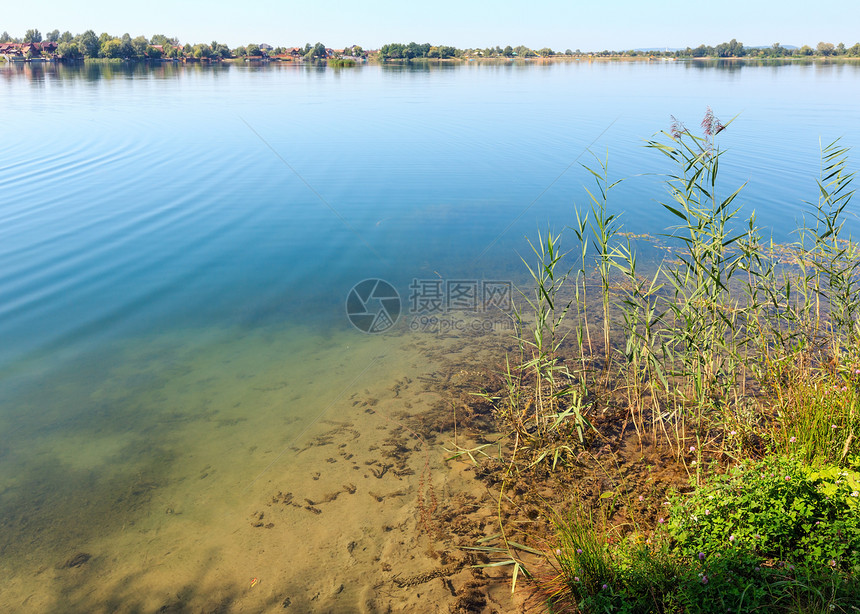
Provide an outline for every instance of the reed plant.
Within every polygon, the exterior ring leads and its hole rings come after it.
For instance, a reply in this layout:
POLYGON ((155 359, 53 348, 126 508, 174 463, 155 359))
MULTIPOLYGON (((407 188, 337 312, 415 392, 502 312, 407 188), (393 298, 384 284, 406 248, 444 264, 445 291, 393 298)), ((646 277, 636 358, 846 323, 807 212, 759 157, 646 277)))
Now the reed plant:
MULTIPOLYGON (((592 203, 585 213, 575 210, 575 224, 570 227, 580 245, 574 266, 565 266, 560 234, 539 233, 537 243, 528 242, 536 262, 523 261, 534 283, 532 293, 523 293, 523 309, 516 311, 518 357, 506 359, 503 391, 492 398, 500 422, 510 427, 518 446, 530 449, 529 462, 551 458, 555 464, 585 440, 590 386, 601 388, 604 398, 620 390, 626 395, 632 424, 640 438, 645 433, 669 446, 679 460, 687 448, 700 449, 715 438, 714 431, 747 423, 756 393, 813 376, 812 370, 860 364, 860 246, 844 236, 846 210, 851 199, 853 174, 847 171, 847 150, 835 143, 823 147, 818 201, 812 203, 794 244, 779 247, 764 239, 753 215, 742 221, 736 200, 744 185, 720 196, 719 167, 723 155, 715 138, 732 123, 722 124, 708 108, 698 136, 675 119, 671 129, 645 145, 667 157, 677 168, 665 178, 670 198, 659 203, 677 221, 666 233, 670 251, 665 260, 643 277, 632 242, 622 243, 620 217, 610 209, 609 193, 620 181, 609 181, 608 158, 596 158, 594 168, 586 167, 595 179, 595 189, 586 190, 592 203), (595 278, 602 318, 597 328, 589 319, 590 280, 595 278), (602 378, 591 370, 596 351, 592 337, 602 337, 602 378), (569 333, 574 333, 575 356, 562 356, 561 350, 569 333), (558 438, 571 426, 577 437, 569 444, 558 438), (624 334, 614 345, 613 327, 624 334), (576 317, 571 327, 563 321, 572 314, 576 317), (620 314, 621 324, 613 323, 612 313, 620 314)), ((804 392, 797 387, 781 392, 804 392)))
POLYGON ((589 422, 586 417, 586 390, 583 380, 576 377, 562 359, 561 349, 570 331, 561 327, 573 303, 574 298, 562 299, 562 291, 570 277, 570 270, 564 270, 561 265, 565 253, 561 251, 561 235, 549 231, 539 234, 537 243, 528 242, 534 257, 533 263, 523 261, 534 283, 532 294, 521 292, 523 307, 515 308, 515 333, 517 356, 506 356, 503 377, 504 386, 498 395, 478 394, 492 403, 499 423, 508 429, 513 443, 512 460, 515 466, 531 466, 548 461, 553 469, 567 457, 575 453, 574 446, 584 443, 589 422))
MULTIPOLYGON (((738 490, 724 507, 726 521, 711 530, 714 535, 732 525, 725 539, 743 535, 753 540, 769 531, 786 542, 777 549, 725 548, 679 517, 653 529, 645 543, 608 540, 610 526, 595 526, 592 512, 577 507, 556 524, 555 542, 545 558, 556 574, 541 586, 551 611, 646 612, 805 611, 821 608, 858 612, 856 553, 828 554, 842 570, 820 569, 820 561, 801 557, 808 511, 796 510, 790 536, 772 520, 753 526, 749 508, 763 511, 782 509, 773 492, 792 498, 829 502, 834 487, 851 513, 856 512, 857 490, 852 489, 860 468, 860 247, 846 230, 854 176, 848 169, 848 150, 837 141, 823 146, 816 194, 790 244, 778 244, 766 237, 753 214, 743 219, 738 199, 744 185, 725 191, 719 177, 722 155, 716 138, 726 128, 708 108, 697 135, 678 122, 646 144, 674 165, 665 182, 669 196, 658 202, 675 223, 666 231, 667 251, 663 260, 645 272, 631 238, 622 241, 620 218, 611 208, 607 157, 588 169, 596 181, 587 212, 576 209, 571 230, 579 244, 568 266, 559 233, 539 233, 531 261, 524 261, 534 284, 516 312, 516 355, 506 357, 502 390, 482 395, 492 401, 498 423, 509 433, 509 446, 497 448, 506 461, 498 499, 499 545, 488 547, 507 558, 492 563, 524 572, 521 542, 510 542, 501 510, 508 482, 539 465, 552 469, 587 455, 592 441, 620 445, 629 422, 641 442, 648 438, 659 451, 664 445, 692 476, 687 503, 676 503, 672 513, 680 516, 688 508, 706 516, 727 487, 712 470, 723 461, 746 467, 746 460, 793 468, 767 489, 769 470, 755 469, 763 486, 757 492, 738 490), (587 417, 624 398, 630 421, 602 432, 587 417), (801 562, 796 571, 770 567, 768 557, 789 555, 801 562)), ((825 552, 829 533, 818 544, 825 552)), ((849 516, 838 521, 854 527, 849 516)))
MULTIPOLYGON (((585 189, 591 200, 591 216, 589 226, 592 232, 592 244, 596 253, 596 267, 599 277, 603 317, 604 357, 604 369, 608 375, 612 361, 610 309, 611 296, 610 289, 611 274, 615 266, 618 255, 615 239, 621 228, 618 214, 610 213, 609 204, 609 191, 623 180, 618 180, 610 183, 608 175, 608 155, 603 159, 594 156, 598 166, 598 170, 584 166, 595 178, 596 189, 594 193, 586 188, 585 189)), ((577 211, 577 222, 581 217, 577 211)))

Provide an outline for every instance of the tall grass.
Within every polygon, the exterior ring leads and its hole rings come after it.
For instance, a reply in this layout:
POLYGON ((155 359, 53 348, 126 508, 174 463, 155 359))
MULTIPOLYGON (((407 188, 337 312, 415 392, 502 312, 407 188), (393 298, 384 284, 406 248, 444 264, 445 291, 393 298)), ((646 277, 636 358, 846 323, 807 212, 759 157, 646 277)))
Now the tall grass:
MULTIPOLYGON (((837 141, 823 146, 815 199, 806 202, 806 213, 789 244, 774 244, 758 226, 754 214, 742 219, 739 201, 744 185, 725 190, 719 174, 723 154, 716 138, 726 128, 708 108, 697 135, 677 121, 646 145, 664 156, 674 169, 665 177, 667 196, 657 202, 675 223, 665 230, 666 254, 660 263, 644 272, 634 242, 622 233, 619 214, 611 210, 608 158, 597 159, 588 210, 576 209, 570 230, 578 242, 571 254, 561 251, 561 234, 539 234, 526 265, 535 285, 516 314, 517 354, 506 358, 503 389, 490 396, 498 423, 510 434, 509 445, 498 448, 506 470, 499 487, 498 510, 501 545, 482 549, 508 557, 491 565, 513 565, 515 572, 525 572, 519 551, 535 552, 508 539, 501 510, 507 484, 541 464, 551 477, 560 464, 574 463, 594 441, 619 445, 629 423, 636 436, 670 452, 691 471, 696 495, 715 479, 707 461, 762 457, 784 458, 831 473, 860 469, 860 247, 846 231, 854 174, 848 171, 848 150, 837 141), (625 423, 599 432, 588 419, 603 408, 628 405, 625 423)), ((592 513, 574 506, 574 512, 556 522, 555 547, 547 559, 557 575, 541 586, 552 611, 619 612, 659 612, 784 611, 857 610, 857 579, 828 569, 764 569, 756 552, 739 549, 723 557, 685 552, 659 526, 648 542, 610 542, 608 527, 595 526, 592 513)), ((853 491, 844 496, 854 506, 857 493, 853 491)))
MULTIPOLYGON (((524 476, 553 476, 560 465, 574 464, 593 443, 620 445, 629 423, 638 438, 668 451, 690 471, 696 495, 715 479, 708 462, 772 456, 838 473, 860 469, 860 247, 846 231, 854 174, 848 171, 848 150, 837 141, 821 147, 821 164, 813 198, 790 244, 776 244, 759 228, 754 214, 742 219, 739 201, 744 185, 724 190, 718 136, 726 128, 708 108, 697 135, 675 119, 670 129, 646 143, 650 150, 662 154, 674 169, 665 176, 667 196, 657 201, 674 222, 665 232, 666 256, 645 272, 633 241, 622 232, 619 214, 611 209, 608 158, 596 158, 587 210, 575 209, 571 231, 577 242, 570 253, 561 250, 562 234, 540 233, 525 264, 534 283, 516 311, 516 353, 506 357, 502 389, 481 394, 492 402, 498 424, 508 433, 507 445, 497 445, 505 475, 497 482, 499 533, 486 539, 500 544, 477 548, 501 558, 488 565, 513 565, 514 577, 526 572, 521 553, 535 553, 526 540, 511 542, 502 511, 503 501, 514 503, 506 488, 524 476), (595 428, 588 419, 600 410, 627 405, 624 425, 595 428)), ((541 586, 551 611, 644 612, 795 611, 858 608, 856 578, 809 567, 790 574, 784 569, 764 569, 756 552, 739 549, 723 557, 685 552, 658 526, 648 542, 609 540, 610 528, 595 525, 593 514, 574 503, 572 513, 556 522, 555 546, 546 557, 556 576, 541 586)), ((853 506, 857 493, 844 495, 853 506)), ((648 533, 636 520, 636 533, 648 533)))
MULTIPOLYGON (((743 184, 723 193, 719 173, 722 156, 716 137, 726 128, 708 108, 698 136, 676 120, 670 130, 647 142, 648 148, 661 154, 675 167, 665 179, 668 196, 658 202, 676 222, 664 234, 671 252, 645 277, 630 239, 623 242, 619 215, 610 209, 609 194, 618 181, 609 182, 608 159, 596 158, 588 211, 575 210, 575 222, 570 228, 579 244, 569 266, 558 234, 544 233, 531 247, 536 263, 525 262, 535 286, 517 316, 518 357, 507 360, 506 390, 493 399, 499 418, 530 451, 528 463, 549 458, 555 463, 585 441, 588 409, 598 391, 604 398, 622 392, 630 409, 630 422, 640 438, 646 433, 682 458, 685 451, 721 442, 721 431, 745 429, 791 403, 797 425, 813 422, 821 405, 802 401, 809 388, 787 383, 810 382, 826 373, 847 373, 860 367, 860 246, 844 233, 854 174, 847 170, 847 149, 836 142, 823 146, 817 200, 811 201, 794 243, 777 246, 763 236, 754 215, 742 220, 738 200, 743 184), (576 437, 568 443, 559 438, 572 416, 576 437), (599 298, 600 320, 590 319, 590 299, 599 298), (568 334, 573 334, 574 355, 561 355, 568 334), (602 374, 593 370, 598 358, 603 365, 602 374), (603 339, 602 350, 593 345, 594 338, 603 339)), ((773 419, 766 439, 772 443, 785 442, 787 429, 773 419)), ((857 438, 849 428, 842 442, 848 454, 857 452, 857 438)))

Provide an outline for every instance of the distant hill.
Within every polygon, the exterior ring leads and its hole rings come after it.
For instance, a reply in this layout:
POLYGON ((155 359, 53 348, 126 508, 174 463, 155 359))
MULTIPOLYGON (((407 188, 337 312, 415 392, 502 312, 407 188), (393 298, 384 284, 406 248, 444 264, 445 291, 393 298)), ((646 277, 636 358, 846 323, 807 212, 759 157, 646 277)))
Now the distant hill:
MULTIPOLYGON (((745 45, 744 44, 744 48, 751 49, 768 49, 772 48, 772 45, 753 46, 745 45)), ((789 50, 795 50, 799 48, 799 47, 792 45, 785 45, 781 44, 780 46, 784 49, 789 50)))
MULTIPOLYGON (((672 52, 685 50, 686 47, 682 48, 668 47, 651 47, 649 48, 636 48, 635 51, 640 52, 672 52)), ((772 45, 764 45, 756 46, 744 45, 744 48, 749 49, 768 49, 772 48, 772 45)), ((781 47, 787 50, 797 50, 799 47, 792 45, 783 45, 781 47)), ((692 49, 699 45, 691 47, 692 49)))

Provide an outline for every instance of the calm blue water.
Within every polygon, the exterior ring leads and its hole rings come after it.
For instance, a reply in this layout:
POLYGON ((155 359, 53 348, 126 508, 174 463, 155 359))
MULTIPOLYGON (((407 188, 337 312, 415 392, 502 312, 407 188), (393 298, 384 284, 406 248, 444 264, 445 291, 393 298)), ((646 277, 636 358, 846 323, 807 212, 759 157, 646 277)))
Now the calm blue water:
MULTIPOLYGON (((93 538, 89 525, 104 522, 105 510, 124 506, 111 494, 152 473, 148 484, 177 484, 185 478, 165 477, 189 460, 189 442, 210 436, 204 424, 214 416, 280 416, 284 408, 266 403, 233 411, 242 400, 290 380, 305 404, 295 410, 295 437, 386 347, 351 328, 343 304, 352 284, 372 276, 390 280, 405 298, 410 279, 523 279, 519 257, 538 228, 571 224, 573 205, 587 206, 589 150, 609 158, 610 176, 624 179, 610 205, 623 212, 626 230, 657 234, 668 221, 656 202, 664 193, 658 174, 673 170, 643 142, 670 125, 672 114, 694 129, 709 104, 723 121, 739 116, 719 138, 727 152, 722 170, 727 193, 747 181, 740 201, 780 240, 787 238, 808 199, 815 199, 819 144, 841 136, 848 147, 860 145, 860 64, 781 65, 575 62, 545 65, 372 66, 339 70, 301 66, 246 67, 0 66, 0 437, 0 512, 19 519, 6 524, 5 563, 12 567, 28 550, 38 563, 59 542, 66 552, 93 538), (266 372, 268 385, 252 387, 247 380, 266 372), (57 502, 83 497, 68 509, 57 502)), ((270 431, 272 423, 250 419, 243 437, 270 431)), ((253 476, 271 460, 251 455, 246 465, 253 476)), ((222 484, 223 500, 239 499, 237 481, 222 484)), ((226 440, 210 455, 238 462, 226 440)))
POLYGON ((414 69, 395 67, 330 70, 306 67, 121 68, 7 67, 2 70, 3 140, 0 222, 0 364, 7 366, 37 350, 69 350, 102 337, 180 326, 296 317, 326 328, 342 326, 341 300, 356 278, 472 275, 517 264, 513 251, 539 226, 567 224, 573 203, 588 204, 581 186, 591 181, 576 162, 590 162, 586 149, 609 155, 611 175, 629 178, 617 190, 614 205, 626 211, 628 229, 657 231, 665 221, 655 201, 663 194, 656 178, 641 175, 670 171, 660 156, 641 147, 645 139, 668 127, 671 114, 696 128, 707 104, 725 121, 740 114, 720 143, 729 150, 723 170, 727 187, 748 181, 742 201, 758 212, 760 222, 781 234, 794 225, 804 198, 813 198, 819 142, 842 136, 847 145, 860 143, 860 66, 848 64, 772 66, 579 62, 553 65, 449 66, 414 69))

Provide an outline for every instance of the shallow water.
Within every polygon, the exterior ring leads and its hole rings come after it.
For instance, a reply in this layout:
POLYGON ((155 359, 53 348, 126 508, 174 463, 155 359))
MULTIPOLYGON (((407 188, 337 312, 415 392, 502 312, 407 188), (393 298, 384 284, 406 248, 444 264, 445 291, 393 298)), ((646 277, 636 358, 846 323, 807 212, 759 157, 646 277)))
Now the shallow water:
POLYGON ((477 309, 413 312, 433 288, 484 288, 482 282, 521 283, 526 279, 519 257, 539 227, 572 223, 572 203, 587 206, 586 148, 609 153, 611 175, 625 178, 610 203, 623 211, 627 231, 658 233, 668 220, 656 203, 664 161, 640 145, 675 115, 694 127, 709 104, 724 121, 741 114, 724 134, 726 186, 749 181, 741 199, 777 237, 785 237, 815 189, 819 137, 858 144, 860 67, 850 64, 786 65, 580 62, 567 64, 376 67, 341 70, 296 66, 245 67, 1 66, 4 152, 0 162, 0 523, 0 564, 7 579, 0 604, 4 611, 123 611, 194 608, 267 610, 372 611, 447 598, 445 586, 391 587, 394 574, 418 574, 439 564, 441 509, 461 506, 471 480, 443 463, 452 435, 412 419, 426 411, 445 414, 458 374, 480 372, 502 355, 508 342, 505 313, 467 293, 456 306, 477 309), (401 295, 403 312, 395 327, 381 335, 365 335, 349 324, 346 302, 351 287, 367 277, 389 280, 401 295))

